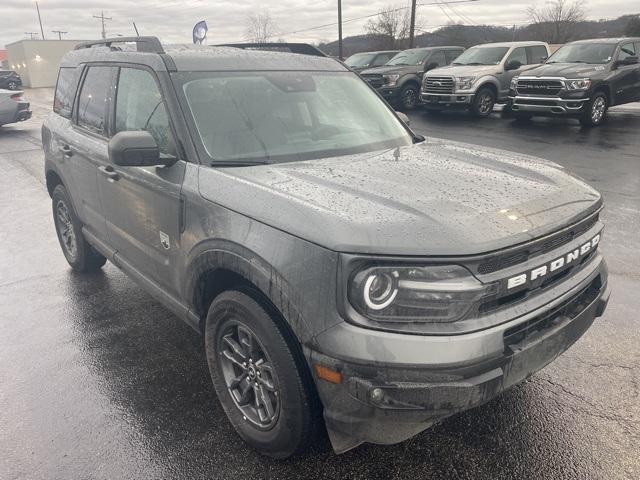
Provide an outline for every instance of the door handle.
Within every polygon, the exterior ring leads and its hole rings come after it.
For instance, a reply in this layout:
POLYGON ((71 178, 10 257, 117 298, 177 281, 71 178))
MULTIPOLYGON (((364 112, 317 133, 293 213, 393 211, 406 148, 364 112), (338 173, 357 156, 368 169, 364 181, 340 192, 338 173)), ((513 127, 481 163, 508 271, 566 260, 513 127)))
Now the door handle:
POLYGON ((117 181, 119 178, 119 174, 115 171, 111 165, 107 165, 105 166, 99 166, 98 169, 101 174, 105 176, 111 181, 117 181))
POLYGON ((60 147, 60 150, 65 158, 69 158, 69 157, 73 156, 73 151, 70 147, 69 145, 62 145, 64 146, 60 147))

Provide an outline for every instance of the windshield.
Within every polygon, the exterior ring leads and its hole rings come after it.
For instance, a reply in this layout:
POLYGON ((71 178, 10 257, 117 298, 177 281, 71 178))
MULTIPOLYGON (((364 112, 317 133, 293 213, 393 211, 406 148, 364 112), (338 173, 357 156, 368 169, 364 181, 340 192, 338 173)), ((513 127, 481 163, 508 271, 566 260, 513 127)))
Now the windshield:
POLYGON ((467 50, 457 57, 453 65, 496 65, 500 63, 508 51, 510 47, 475 47, 467 50))
POLYGON ((425 59, 429 52, 428 50, 406 50, 395 55, 386 65, 419 65, 423 63, 425 59))
POLYGON ((203 147, 212 162, 247 164, 306 160, 374 151, 412 144, 413 138, 383 101, 353 72, 179 72, 172 75, 184 94, 203 147))
POLYGON ((370 65, 373 60, 375 56, 374 54, 356 54, 349 57, 345 60, 345 64, 351 67, 365 67, 370 65))
POLYGON ((576 63, 599 64, 607 64, 613 57, 616 45, 609 43, 589 43, 587 44, 569 44, 562 47, 558 50, 548 59, 546 63, 576 63))

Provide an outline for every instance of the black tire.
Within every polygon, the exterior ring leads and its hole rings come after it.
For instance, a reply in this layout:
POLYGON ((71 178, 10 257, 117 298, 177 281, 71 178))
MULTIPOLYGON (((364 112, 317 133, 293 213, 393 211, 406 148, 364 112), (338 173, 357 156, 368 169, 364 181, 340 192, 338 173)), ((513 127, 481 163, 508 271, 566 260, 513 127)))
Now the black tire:
POLYGON ((18 89, 18 85, 17 82, 11 81, 10 81, 7 86, 8 90, 16 90, 18 89))
POLYGON ((583 113, 579 120, 582 126, 587 127, 596 127, 605 121, 609 103, 606 94, 603 92, 596 92, 585 106, 584 112, 583 113))
POLYGON ((76 271, 82 273, 94 272, 100 269, 106 262, 106 258, 96 251, 91 246, 86 240, 82 232, 82 224, 74 209, 67 191, 63 185, 57 185, 54 190, 52 197, 52 207, 55 227, 59 242, 66 259, 70 266, 76 271))
POLYGON ((492 113, 496 100, 496 95, 492 88, 486 87, 482 87, 476 94, 469 111, 476 117, 481 118, 488 117, 492 113))
POLYGON ((419 100, 419 92, 418 87, 412 84, 409 84, 404 86, 401 90, 398 103, 401 109, 407 111, 413 110, 417 107, 419 100))
POLYGON ((319 408, 315 391, 300 349, 292 335, 280 328, 279 323, 255 298, 259 298, 258 294, 231 290, 222 293, 215 298, 208 311, 205 330, 205 348, 212 381, 221 404, 235 430, 243 440, 260 453, 275 458, 286 458, 305 451, 316 437, 320 421, 319 408), (239 351, 231 345, 242 347, 239 351), (267 388, 269 381, 273 389, 267 388), (267 401, 272 408, 266 408, 267 401))

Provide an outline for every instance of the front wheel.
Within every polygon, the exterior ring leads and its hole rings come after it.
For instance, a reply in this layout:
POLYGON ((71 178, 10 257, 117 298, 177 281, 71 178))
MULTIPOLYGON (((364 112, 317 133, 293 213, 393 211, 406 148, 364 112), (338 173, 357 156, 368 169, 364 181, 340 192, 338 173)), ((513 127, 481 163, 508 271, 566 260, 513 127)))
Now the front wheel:
POLYGON ((400 105, 403 110, 412 110, 416 108, 418 101, 418 87, 411 85, 405 85, 402 89, 400 93, 400 105))
POLYGON ((7 86, 8 90, 16 90, 18 89, 18 85, 17 82, 11 81, 10 81, 7 86))
POLYGON ((477 117, 488 117, 493 110, 496 100, 496 95, 492 89, 488 88, 482 88, 475 96, 472 104, 470 110, 473 115, 477 117))
POLYGON ((292 338, 280 329, 273 317, 251 296, 241 291, 227 291, 216 297, 209 308, 205 330, 205 347, 211 377, 219 400, 232 425, 243 440, 262 454, 276 458, 285 458, 305 450, 310 444, 316 430, 318 419, 310 377, 306 374, 304 362, 292 338))
POLYGON ((597 92, 585 106, 585 109, 580 119, 581 124, 586 127, 595 127, 601 124, 605 120, 608 108, 608 101, 606 95, 602 92, 597 92))

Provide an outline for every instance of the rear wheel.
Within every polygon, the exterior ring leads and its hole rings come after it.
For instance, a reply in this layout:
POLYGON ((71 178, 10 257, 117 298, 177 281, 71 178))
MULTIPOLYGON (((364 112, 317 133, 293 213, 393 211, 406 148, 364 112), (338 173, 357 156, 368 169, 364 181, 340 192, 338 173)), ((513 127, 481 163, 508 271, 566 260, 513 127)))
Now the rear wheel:
POLYGON ((606 94, 603 92, 596 92, 589 102, 585 105, 585 109, 580 119, 580 123, 584 126, 589 127, 594 127, 600 125, 605 120, 608 108, 608 100, 606 94))
POLYGON ((106 262, 106 258, 93 249, 83 236, 82 231, 82 224, 74 210, 65 187, 59 185, 55 187, 52 197, 52 202, 54 222, 59 242, 66 259, 70 266, 75 270, 81 273, 93 272, 99 270, 106 262))
POLYGON ((399 99, 401 108, 404 110, 412 110, 416 108, 418 101, 418 87, 411 85, 406 85, 401 90, 399 99))
POLYGON ((19 87, 18 86, 17 82, 13 81, 10 81, 7 86, 8 89, 11 90, 15 90, 19 87))
POLYGON ((251 446, 261 453, 276 458, 285 458, 305 450, 313 440, 319 416, 315 410, 314 391, 305 372, 306 365, 295 347, 294 340, 281 330, 271 314, 266 311, 253 297, 241 291, 227 291, 217 296, 210 306, 206 321, 205 340, 206 353, 211 376, 216 392, 225 412, 238 434, 251 446))
POLYGON ((490 115, 493 110, 496 100, 496 95, 492 89, 487 87, 483 87, 485 88, 481 88, 475 96, 472 104, 470 110, 473 115, 477 117, 486 117, 490 115))

